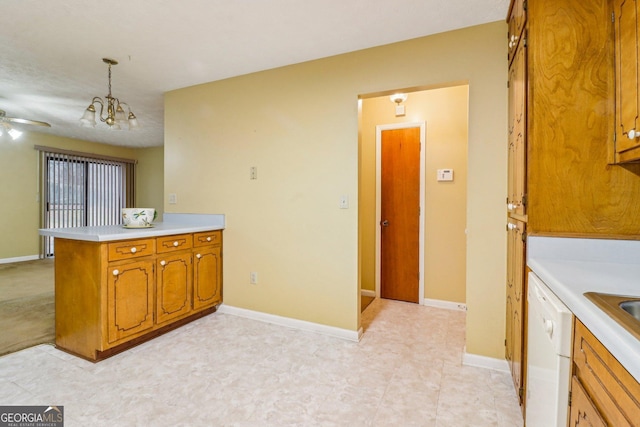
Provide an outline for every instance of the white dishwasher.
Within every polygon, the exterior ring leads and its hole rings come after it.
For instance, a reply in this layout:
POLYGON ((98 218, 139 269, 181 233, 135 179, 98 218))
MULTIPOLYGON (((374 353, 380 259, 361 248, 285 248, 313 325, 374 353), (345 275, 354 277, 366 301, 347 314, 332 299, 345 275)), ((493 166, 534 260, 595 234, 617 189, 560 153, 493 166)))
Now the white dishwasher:
POLYGON ((526 427, 566 427, 568 422, 568 404, 570 373, 570 359, 572 340, 572 313, 542 281, 531 271, 528 282, 528 323, 527 364, 526 427))

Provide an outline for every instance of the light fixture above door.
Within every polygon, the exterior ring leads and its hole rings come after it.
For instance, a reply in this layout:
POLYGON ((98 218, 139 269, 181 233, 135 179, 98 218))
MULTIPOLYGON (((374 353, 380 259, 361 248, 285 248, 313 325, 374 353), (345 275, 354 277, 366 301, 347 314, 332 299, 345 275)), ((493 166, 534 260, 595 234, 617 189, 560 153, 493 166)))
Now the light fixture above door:
POLYGON ((128 125, 128 130, 132 130, 140 128, 136 117, 127 103, 121 101, 117 98, 113 97, 111 91, 111 66, 119 64, 115 59, 103 58, 103 62, 108 64, 108 94, 104 100, 99 97, 94 97, 90 105, 88 106, 80 120, 82 126, 87 127, 96 127, 96 111, 95 104, 99 104, 100 108, 99 119, 108 125, 111 130, 121 130, 123 126, 128 125), (106 116, 103 115, 106 106, 106 116), (125 107, 128 111, 128 116, 125 112, 125 107))
POLYGON ((408 94, 400 93, 396 93, 390 96, 391 103, 392 102, 396 104, 395 113, 396 116, 404 116, 405 114, 405 106, 401 104, 406 101, 408 96, 406 95, 408 94))

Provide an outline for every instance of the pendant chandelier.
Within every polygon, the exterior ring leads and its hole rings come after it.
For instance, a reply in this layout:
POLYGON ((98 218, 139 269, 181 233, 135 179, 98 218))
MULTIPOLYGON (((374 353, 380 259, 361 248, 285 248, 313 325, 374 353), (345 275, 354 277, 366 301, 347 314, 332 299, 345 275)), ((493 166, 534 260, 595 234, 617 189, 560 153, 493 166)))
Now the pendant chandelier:
POLYGON ((111 130, 121 130, 123 126, 128 126, 129 131, 139 128, 138 122, 129 105, 112 96, 111 89, 111 66, 119 63, 115 60, 107 58, 103 58, 103 62, 108 64, 108 94, 104 100, 99 97, 94 97, 90 105, 88 106, 80 120, 82 127, 96 127, 96 109, 95 104, 100 104, 100 110, 99 116, 100 120, 108 125, 111 130), (103 115, 106 106, 106 116, 103 115), (128 114, 124 111, 126 107, 128 114))

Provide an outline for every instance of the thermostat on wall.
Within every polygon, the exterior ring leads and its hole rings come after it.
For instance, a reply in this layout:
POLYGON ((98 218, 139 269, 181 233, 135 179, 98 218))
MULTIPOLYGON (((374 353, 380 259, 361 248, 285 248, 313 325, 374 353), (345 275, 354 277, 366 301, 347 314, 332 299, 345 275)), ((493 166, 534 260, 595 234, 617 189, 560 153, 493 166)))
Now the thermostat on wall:
POLYGON ((437 181, 453 181, 453 169, 438 169, 437 172, 437 181))

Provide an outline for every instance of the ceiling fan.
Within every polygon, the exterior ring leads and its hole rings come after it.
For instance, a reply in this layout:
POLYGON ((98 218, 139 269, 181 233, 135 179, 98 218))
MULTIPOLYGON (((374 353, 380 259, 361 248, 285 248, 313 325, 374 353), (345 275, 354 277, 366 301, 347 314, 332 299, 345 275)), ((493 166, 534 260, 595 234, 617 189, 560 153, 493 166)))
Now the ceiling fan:
POLYGON ((23 133, 17 129, 12 126, 13 123, 46 127, 51 127, 50 124, 45 122, 27 119, 11 117, 7 117, 5 110, 0 110, 0 137, 5 131, 15 140, 23 133))

